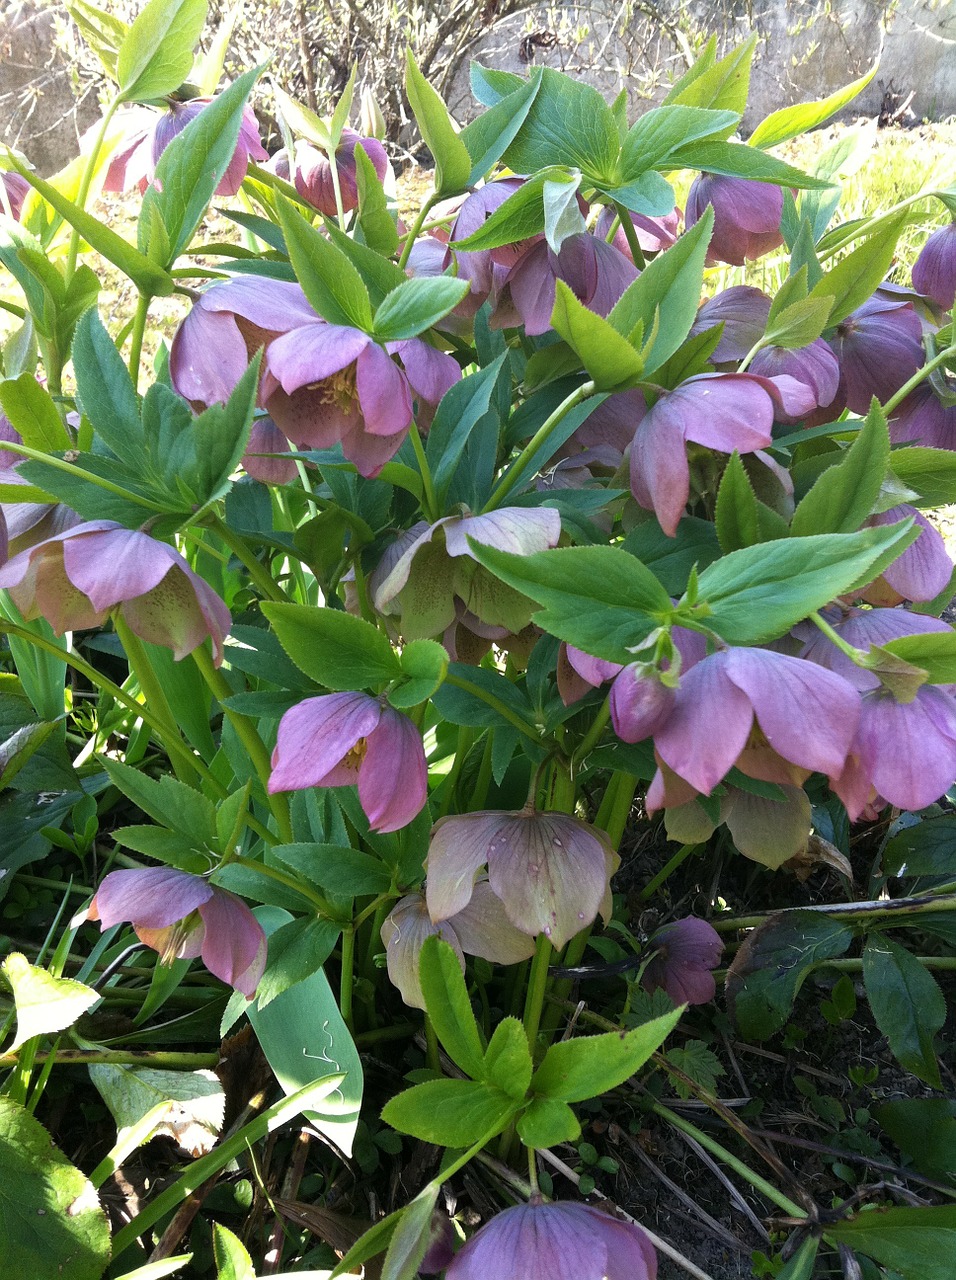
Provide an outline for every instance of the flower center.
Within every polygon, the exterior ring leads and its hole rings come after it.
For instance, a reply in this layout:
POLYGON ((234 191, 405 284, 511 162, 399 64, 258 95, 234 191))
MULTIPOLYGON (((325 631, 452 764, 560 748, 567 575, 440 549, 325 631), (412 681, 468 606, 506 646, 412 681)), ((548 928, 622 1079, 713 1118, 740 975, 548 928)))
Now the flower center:
POLYGON ((365 757, 368 746, 367 739, 363 737, 358 740, 349 750, 343 758, 342 762, 348 769, 358 769, 365 757))
POLYGON ((332 405, 343 414, 350 414, 357 400, 356 383, 356 367, 354 361, 345 368, 315 383, 309 384, 308 390, 318 391, 320 403, 324 405, 332 405))

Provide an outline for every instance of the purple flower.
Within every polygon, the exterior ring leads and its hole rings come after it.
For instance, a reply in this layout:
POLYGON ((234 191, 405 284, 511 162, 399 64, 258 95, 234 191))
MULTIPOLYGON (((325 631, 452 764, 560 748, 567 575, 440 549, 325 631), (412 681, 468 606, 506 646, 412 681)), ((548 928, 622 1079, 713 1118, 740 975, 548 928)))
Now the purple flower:
POLYGON ((215 664, 221 663, 223 642, 232 622, 227 606, 174 549, 142 532, 128 530, 110 520, 81 523, 17 555, 0 570, 0 585, 7 589, 21 613, 28 619, 44 616, 57 633, 101 626, 113 608, 139 638, 171 649, 177 661, 211 637, 215 664))
POLYGON ((921 341, 922 325, 911 303, 888 300, 877 293, 838 324, 830 344, 839 362, 846 405, 856 414, 867 414, 873 396, 884 403, 911 378, 924 363, 925 355, 921 341))
POLYGON ((432 831, 427 861, 426 899, 432 920, 438 923, 460 913, 472 899, 477 871, 487 864, 490 887, 504 905, 509 920, 519 930, 534 937, 542 932, 559 949, 608 906, 610 878, 619 861, 603 832, 567 814, 538 811, 528 806, 518 812, 478 812, 440 819, 432 831))
POLYGON ((657 1256, 646 1234, 634 1223, 622 1221, 588 1205, 574 1202, 545 1203, 537 1196, 528 1203, 507 1209, 490 1220, 463 1247, 446 1270, 446 1280, 656 1280, 657 1256))
POLYGON ((601 659, 595 658, 572 646, 562 642, 559 648, 556 672, 558 691, 566 707, 583 698, 591 690, 614 678, 622 669, 621 665, 601 659))
MULTIPOLYGON (((327 153, 300 140, 295 147, 292 177, 296 190, 303 199, 326 216, 335 216, 337 212, 331 162, 327 153)), ((362 137, 350 128, 345 128, 335 152, 335 160, 343 211, 349 212, 358 206, 357 164, 354 151, 359 147, 367 154, 380 181, 384 181, 389 169, 387 153, 381 142, 374 138, 362 137)))
POLYGON ((956 450, 956 404, 946 404, 939 397, 930 382, 926 381, 920 384, 902 401, 889 421, 890 437, 894 444, 905 443, 917 443, 925 447, 956 450))
POLYGON ((913 287, 921 294, 930 298, 946 311, 952 310, 956 299, 956 220, 929 235, 913 267, 912 274, 913 287))
POLYGON ((892 605, 900 603, 905 599, 917 602, 932 601, 949 585, 954 566, 947 552, 945 543, 938 530, 921 512, 906 503, 868 518, 864 525, 871 527, 892 524, 911 516, 920 527, 921 531, 915 542, 906 548, 863 593, 863 598, 872 604, 892 605))
POLYGON ((141 941, 158 952, 164 964, 176 959, 201 957, 209 971, 251 999, 262 976, 266 960, 266 939, 263 929, 247 905, 235 895, 199 877, 167 866, 138 870, 120 870, 109 873, 99 887, 88 911, 88 919, 100 920, 102 930, 128 920, 141 941))
POLYGON ((860 715, 859 694, 846 680, 830 671, 825 673, 814 664, 769 650, 737 647, 711 654, 683 673, 667 720, 654 731, 654 746, 661 760, 702 794, 709 794, 743 753, 756 724, 768 746, 783 759, 801 769, 838 774, 847 758, 860 715))
POLYGON ((254 420, 242 460, 242 465, 249 476, 263 483, 282 485, 290 482, 298 474, 295 459, 272 456, 279 454, 289 454, 289 442, 269 416, 254 420))
POLYGON ((495 261, 506 266, 512 265, 532 241, 523 241, 514 246, 504 246, 495 250, 458 250, 457 242, 465 239, 481 228, 491 214, 523 185, 524 179, 513 177, 487 183, 465 198, 451 227, 441 270, 445 270, 452 258, 457 264, 457 274, 460 279, 469 279, 471 295, 479 304, 486 299, 493 286, 493 266, 495 261))
MULTIPOLYGON (((629 215, 634 226, 640 248, 646 253, 656 254, 668 248, 676 242, 681 211, 676 207, 669 214, 656 218, 633 212, 629 215)), ((603 206, 594 228, 595 235, 605 241, 616 217, 616 211, 609 206, 603 206)), ((618 226, 610 243, 630 259, 631 251, 623 227, 618 226)))
POLYGON ((550 331, 556 293, 555 280, 562 279, 585 306, 606 317, 638 273, 631 260, 611 245, 586 231, 568 236, 557 253, 542 239, 526 251, 498 282, 495 306, 490 323, 495 328, 515 327, 523 324, 528 335, 536 336, 550 331))
POLYGON ((381 346, 361 330, 318 320, 292 329, 271 341, 266 352, 263 394, 266 408, 284 434, 300 447, 326 449, 341 443, 342 451, 364 477, 375 477, 398 450, 413 420, 413 392, 424 405, 434 406, 461 374, 457 361, 417 338, 381 346), (389 352, 400 354, 404 368, 397 364, 389 352))
POLYGON ((0 171, 0 214, 6 214, 18 222, 21 218, 23 203, 30 189, 30 184, 21 174, 11 171, 0 171))
POLYGON ((662 396, 638 424, 630 456, 631 490, 639 505, 654 511, 664 532, 673 537, 690 496, 690 472, 685 443, 692 442, 726 453, 745 453, 769 447, 776 405, 786 413, 800 416, 813 405, 813 394, 806 386, 785 375, 778 378, 763 378, 748 374, 713 374, 693 376, 662 396))
MULTIPOLYGON (((185 102, 170 102, 167 110, 161 114, 143 107, 132 107, 120 113, 116 122, 127 125, 127 140, 113 153, 103 186, 104 192, 122 192, 137 184, 142 193, 153 179, 159 158, 169 144, 214 99, 201 96, 185 102)), ((232 196, 237 193, 247 172, 249 160, 264 161, 269 157, 262 145, 256 120, 251 108, 245 106, 235 151, 215 192, 218 196, 232 196)))
POLYGON ((738 362, 748 354, 765 332, 772 300, 760 290, 752 286, 738 285, 721 291, 701 305, 689 336, 694 336, 723 323, 721 338, 710 358, 716 363, 738 362))
POLYGON ((504 906, 484 880, 475 883, 471 899, 461 911, 437 924, 432 922, 422 893, 408 894, 397 903, 382 925, 381 936, 385 948, 389 979, 399 990, 405 1003, 412 1007, 425 1008, 418 971, 421 949, 427 937, 438 934, 455 949, 464 973, 464 954, 476 955, 497 964, 514 964, 530 957, 534 950, 534 944, 525 933, 515 928, 506 917, 504 906))
POLYGON ((559 450, 557 456, 569 459, 580 466, 601 467, 613 471, 617 469, 633 439, 638 425, 647 412, 647 406, 642 392, 635 387, 609 396, 594 409, 559 450))
MULTIPOLYGON (((827 619, 845 642, 866 654, 872 646, 881 647, 893 640, 907 635, 948 633, 953 629, 943 620, 901 609, 876 607, 867 609, 851 608, 840 614, 835 610, 828 610, 827 619)), ((840 675, 861 692, 878 689, 881 681, 874 671, 858 665, 817 628, 809 624, 800 624, 795 633, 806 641, 801 656, 840 675)))
POLYGON ((691 915, 664 926, 653 933, 648 941, 648 949, 657 952, 643 970, 642 983, 650 992, 662 987, 676 1004, 702 1004, 714 999, 716 984, 711 971, 719 964, 723 946, 720 936, 709 923, 691 915))
POLYGON ((780 229, 783 207, 783 189, 778 186, 742 178, 703 173, 692 184, 688 195, 685 213, 685 226, 689 229, 696 224, 708 204, 714 208, 714 226, 709 247, 710 256, 734 265, 743 265, 746 260, 760 257, 781 245, 784 241, 780 229))
POLYGON ((393 832, 407 825, 424 807, 427 797, 427 768, 421 734, 409 718, 378 699, 361 692, 340 692, 307 699, 286 712, 280 721, 268 789, 270 793, 316 787, 335 787, 357 784, 359 799, 373 831, 393 832))
POLYGON ((505 508, 477 516, 446 517, 429 526, 421 521, 393 544, 369 579, 369 594, 375 609, 386 615, 401 613, 401 630, 406 639, 439 636, 460 617, 459 604, 481 625, 505 628, 507 633, 516 633, 528 624, 535 607, 525 596, 504 584, 475 560, 467 539, 516 554, 527 555, 556 546, 560 533, 560 514, 552 508, 505 508))
MULTIPOLYGON (((768 377, 788 375, 807 386, 813 393, 815 403, 812 408, 824 408, 831 405, 836 398, 840 382, 840 367, 830 346, 821 338, 805 346, 794 350, 771 346, 761 349, 754 358, 749 367, 751 373, 768 377)), ((778 413, 778 420, 787 422, 789 415, 778 413)), ((791 417, 790 421, 798 421, 799 417, 791 417)))

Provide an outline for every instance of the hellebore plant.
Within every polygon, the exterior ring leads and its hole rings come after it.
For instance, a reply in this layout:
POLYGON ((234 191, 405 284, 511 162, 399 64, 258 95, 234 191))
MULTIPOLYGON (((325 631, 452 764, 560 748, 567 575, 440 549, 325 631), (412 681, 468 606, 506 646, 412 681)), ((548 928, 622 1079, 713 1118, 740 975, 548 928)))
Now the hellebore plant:
MULTIPOLYGON (((316 1222, 294 1203, 317 1186, 349 1198, 359 1167, 370 1199, 341 1205, 343 1222, 392 1208, 337 1261, 306 1255, 299 1230, 271 1229, 268 1271, 377 1266, 394 1280, 441 1267, 451 1280, 654 1280, 656 1252, 640 1226, 568 1196, 559 1181, 586 1114, 600 1133, 662 1124, 698 1137, 793 1235, 786 1253, 844 1250, 878 1218, 950 1211, 833 1204, 833 1187, 781 1191, 789 1170, 734 1112, 733 1152, 671 1108, 674 1081, 727 1121, 706 1063, 722 1049, 705 1005, 726 991, 735 1037, 765 1039, 779 1031, 814 966, 844 963, 904 1068, 940 1088, 933 1038, 944 1022, 936 981, 955 873, 941 838, 956 772, 956 641, 947 615, 954 567, 931 510, 956 500, 953 305, 953 226, 928 238, 910 280, 895 244, 908 215, 825 221, 840 192, 779 158, 777 145, 846 104, 860 86, 810 108, 778 111, 738 143, 752 47, 718 56, 713 42, 657 107, 630 121, 586 84, 538 66, 526 77, 476 66, 472 83, 487 110, 460 130, 410 54, 404 92, 435 165, 432 190, 399 219, 386 147, 357 124, 352 82, 326 120, 275 88, 283 151, 266 161, 255 116, 257 68, 218 92, 210 59, 192 65, 204 4, 151 0, 134 24, 76 9, 116 89, 78 167, 46 181, 12 153, 2 156, 3 335, 0 345, 0 722, 0 889, 85 894, 87 920, 57 942, 54 924, 4 987, 4 1022, 35 1030, 0 1058, 11 1069, 0 1099, 22 1128, 5 1171, 41 1146, 42 1091, 62 1062, 87 1064, 122 1134, 92 1179, 99 1187, 148 1135, 119 1075, 178 1070, 170 1097, 196 1099, 196 1071, 221 1068, 229 1107, 246 1116, 199 1166, 147 1195, 112 1242, 117 1269, 134 1276, 142 1243, 164 1219, 163 1258, 179 1248, 180 1202, 288 1119, 308 1122, 281 1186, 282 1137, 255 1172, 276 1210, 316 1222), (144 188, 135 244, 108 225, 90 193, 144 188), (101 258, 131 283, 99 314, 101 258), (208 245, 199 231, 213 199, 235 229, 208 245), (920 868, 918 890, 892 912, 907 858, 920 868), (155 298, 176 315, 170 341, 151 326, 155 298), (722 267, 763 258, 760 278, 722 267)), ((28 1218, 53 1274, 72 1274, 71 1211, 28 1218)), ((255 1271, 217 1223, 214 1257, 222 1275, 255 1271)), ((96 1217, 103 1243, 84 1275, 97 1280, 109 1264, 108 1224, 96 1217)), ((76 1169, 69 1204, 96 1199, 76 1169)), ((952 187, 910 202, 952 208, 952 187)))

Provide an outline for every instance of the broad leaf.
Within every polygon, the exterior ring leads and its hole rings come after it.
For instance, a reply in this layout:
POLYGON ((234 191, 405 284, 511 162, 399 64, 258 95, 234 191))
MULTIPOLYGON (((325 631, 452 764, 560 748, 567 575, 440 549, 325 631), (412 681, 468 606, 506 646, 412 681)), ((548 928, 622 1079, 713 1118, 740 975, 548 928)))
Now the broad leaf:
POLYGON ((202 31, 207 15, 207 0, 151 0, 138 15, 126 33, 117 55, 116 71, 121 101, 145 101, 162 97, 171 93, 185 81, 193 65, 193 49, 202 31))
POLYGON ((516 173, 533 173, 548 165, 566 165, 576 168, 599 185, 615 181, 620 144, 618 130, 612 113, 603 97, 596 89, 550 68, 534 72, 533 78, 540 78, 540 88, 517 135, 503 155, 507 163, 516 173))
POLYGON ((19 433, 26 445, 42 452, 54 452, 71 449, 72 442, 50 394, 37 380, 34 372, 25 372, 16 378, 10 378, 0 381, 0 405, 9 421, 19 433))
POLYGON ((887 1036, 891 1050, 905 1068, 936 1089, 942 1088, 933 1039, 946 1020, 946 1003, 938 984, 928 970, 911 952, 880 933, 873 933, 867 939, 863 954, 863 977, 872 1012, 880 1031, 887 1036))
POLYGON ((551 322, 555 330, 578 355, 598 390, 623 389, 634 384, 642 375, 644 367, 640 354, 631 344, 611 323, 584 306, 562 280, 556 280, 556 293, 551 322))
POLYGON ((612 1032, 601 1035, 572 1038, 552 1045, 532 1078, 531 1089, 537 1095, 566 1103, 586 1100, 600 1095, 618 1086, 631 1077, 649 1058, 679 1021, 683 1009, 678 1009, 624 1033, 612 1032))
POLYGON ((952 1259, 956 1253, 956 1205, 949 1204, 927 1208, 898 1207, 865 1211, 826 1230, 825 1238, 833 1243, 844 1244, 897 1273, 904 1280, 952 1280, 952 1259))
POLYGON ((835 533, 850 533, 858 529, 875 507, 890 458, 890 441, 885 417, 875 401, 851 446, 840 456, 838 462, 824 471, 798 505, 791 522, 791 533, 795 536, 835 533))
POLYGON ((439 196, 451 196, 466 189, 472 169, 472 159, 466 146, 456 131, 443 101, 421 72, 409 48, 406 53, 406 68, 405 89, 423 139, 435 161, 435 193, 439 196))
POLYGON ((17 1017, 17 1034, 6 1052, 14 1052, 33 1037, 64 1030, 72 1025, 84 1013, 100 1000, 100 994, 83 983, 67 978, 57 977, 43 968, 33 965, 20 952, 11 952, 3 962, 2 971, 13 992, 17 1017))
POLYGON ((278 210, 290 257, 297 278, 311 305, 330 323, 354 327, 369 332, 372 328, 372 311, 368 291, 358 271, 343 251, 308 223, 293 204, 280 196, 277 200, 278 210))
POLYGON ((263 602, 262 610, 271 623, 284 649, 300 669, 312 679, 330 689, 346 691, 395 679, 401 674, 401 666, 386 636, 369 623, 343 611, 296 604, 263 602))
POLYGON ((879 66, 878 60, 865 75, 822 100, 785 107, 770 114, 760 123, 748 139, 748 144, 755 147, 769 148, 816 128, 847 105, 863 91, 874 77, 879 66))
POLYGON ((424 942, 419 959, 419 974, 427 1011, 439 1040, 457 1066, 474 1079, 485 1078, 484 1048, 457 956, 449 944, 437 936, 431 936, 424 942))
POLYGON ((403 340, 416 337, 444 317, 460 303, 469 290, 469 282, 448 276, 411 278, 391 291, 376 310, 373 325, 377 338, 383 342, 403 340))
POLYGON ((489 1138, 504 1129, 515 1114, 516 1106, 514 1100, 500 1089, 470 1080, 440 1079, 416 1085, 389 1100, 382 1111, 382 1119, 394 1128, 422 1141, 449 1147, 468 1147, 485 1137, 489 1138))

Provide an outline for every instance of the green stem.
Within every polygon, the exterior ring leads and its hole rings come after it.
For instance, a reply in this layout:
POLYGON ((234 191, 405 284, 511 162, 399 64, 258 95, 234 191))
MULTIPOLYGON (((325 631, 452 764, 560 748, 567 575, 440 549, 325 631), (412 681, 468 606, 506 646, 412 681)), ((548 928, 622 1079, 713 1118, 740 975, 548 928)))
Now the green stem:
POLYGON ((351 1032, 353 1028, 353 1000, 354 978, 355 936, 355 925, 350 925, 342 930, 341 951, 340 1009, 344 1021, 351 1032))
POLYGON ((232 530, 218 515, 213 514, 211 524, 217 534, 236 556, 248 571, 252 580, 266 598, 276 601, 287 602, 289 598, 251 551, 243 538, 232 530))
POLYGON ((140 292, 138 298, 136 311, 133 322, 129 360, 129 368, 134 388, 138 387, 140 367, 147 315, 151 299, 150 295, 140 292))
POLYGON ((296 878, 266 863, 238 854, 230 860, 230 865, 239 865, 255 871, 299 894, 312 905, 320 916, 335 921, 335 914, 327 900, 296 878))
POLYGON ((203 644, 192 652, 194 662, 207 685, 217 700, 245 749, 265 791, 269 805, 275 819, 280 841, 285 844, 292 844, 294 840, 288 797, 285 793, 270 794, 268 787, 271 770, 270 755, 253 722, 248 718, 225 705, 227 699, 232 697, 234 692, 220 671, 214 665, 210 655, 203 644))
POLYGON ((516 459, 502 478, 480 514, 485 514, 496 509, 515 486, 521 473, 528 461, 532 458, 554 429, 572 409, 595 393, 596 387, 594 381, 587 381, 570 393, 548 417, 516 459))
MULTIPOLYGON (((103 1064, 122 1065, 131 1065, 184 1070, 211 1069, 216 1067, 221 1056, 217 1053, 213 1053, 134 1050, 86 1049, 58 1049, 48 1051, 40 1050, 35 1053, 35 1061, 42 1063, 51 1058, 58 1064, 69 1065, 103 1064)), ((0 1054, 0 1065, 9 1065, 17 1062, 21 1056, 19 1052, 0 1054)))
POLYGON ((646 267, 646 261, 638 239, 637 232, 628 210, 621 204, 615 201, 614 206, 633 258, 634 264, 640 271, 646 267))
POLYGON ((695 844, 681 845, 664 866, 645 886, 639 893, 641 901, 647 902, 667 880, 683 863, 690 856, 695 853, 700 846, 695 844))
POLYGON ((889 417, 904 399, 934 370, 956 355, 956 343, 949 346, 923 365, 894 395, 889 398, 882 407, 884 415, 889 417))
POLYGON ((494 727, 487 729, 485 742, 477 778, 466 805, 466 810, 470 812, 476 812, 482 809, 486 803, 492 775, 493 757, 494 727))
MULTIPOLYGON (((122 643, 131 671, 135 676, 148 705, 152 708, 154 716, 162 727, 161 743, 168 747, 170 740, 182 741, 178 726, 161 684, 152 667, 142 641, 132 632, 119 610, 115 610, 113 616, 114 628, 122 643)), ((188 767, 184 757, 178 753, 172 760, 174 770, 181 779, 195 778, 198 772, 195 758, 187 746, 188 767)))
MULTIPOLYGON (((636 776, 620 773, 615 776, 616 786, 612 792, 609 803, 607 792, 595 820, 594 825, 605 831, 611 844, 615 849, 619 846, 629 819, 638 782, 636 776)), ((610 783, 608 791, 612 791, 610 783)))
POLYGON ((707 1150, 748 1182, 751 1186, 790 1216, 800 1219, 808 1217, 806 1211, 784 1195, 775 1187, 706 1133, 660 1103, 653 1103, 650 1109, 670 1125, 691 1137, 702 1147, 707 1150))
POLYGON ((399 269, 405 270, 411 250, 425 223, 428 214, 438 201, 437 195, 433 192, 424 203, 413 226, 406 236, 401 255, 398 262, 399 269))
MULTIPOLYGON (((100 152, 113 116, 121 104, 121 100, 118 96, 109 105, 105 111, 88 156, 76 198, 76 205, 81 210, 85 208, 100 152)), ((79 230, 74 227, 71 233, 65 272, 65 280, 68 285, 76 271, 76 264, 81 236, 79 230)))
POLYGON ((541 739, 531 726, 501 700, 474 683, 456 674, 448 673, 445 677, 445 682, 461 689, 483 702, 494 710, 524 736, 539 745, 541 739))
POLYGON ((423 511, 426 518, 432 524, 439 519, 440 514, 434 490, 433 480, 431 472, 417 425, 413 419, 409 434, 418 465, 422 480, 423 492, 423 511))
POLYGON ((598 742, 610 718, 609 694, 604 700, 592 724, 572 756, 572 764, 578 764, 583 761, 598 742))
POLYGON ((166 509, 160 504, 124 488, 99 476, 92 475, 80 468, 52 454, 47 454, 22 444, 5 441, 0 441, 0 450, 4 450, 32 460, 40 461, 65 473, 93 484, 114 495, 155 513, 166 514, 166 509))
MULTIPOLYGON (((813 913, 836 917, 851 923, 878 923, 881 918, 905 917, 941 911, 956 911, 956 894, 941 894, 864 902, 844 903, 814 906, 813 913)), ((748 916, 715 917, 710 922, 717 932, 730 932, 758 927, 772 917, 785 915, 788 910, 802 910, 806 908, 788 908, 783 910, 748 916)))
POLYGON ((537 936, 535 956, 532 961, 523 1020, 524 1026, 534 1056, 537 1045, 537 1040, 548 983, 548 970, 553 954, 553 947, 549 939, 542 933, 537 936))

